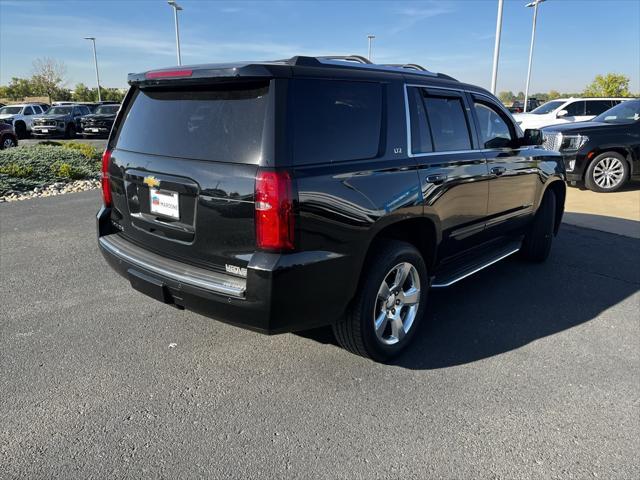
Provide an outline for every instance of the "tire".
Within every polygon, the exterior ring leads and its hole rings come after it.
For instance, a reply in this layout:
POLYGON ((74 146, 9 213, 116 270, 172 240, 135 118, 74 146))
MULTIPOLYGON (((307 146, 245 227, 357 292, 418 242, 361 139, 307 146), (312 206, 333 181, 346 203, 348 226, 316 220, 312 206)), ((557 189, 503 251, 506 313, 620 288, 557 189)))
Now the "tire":
POLYGON ((393 240, 386 240, 377 245, 362 273, 357 293, 343 319, 333 325, 334 334, 339 344, 348 351, 378 361, 386 361, 396 356, 408 346, 418 329, 425 310, 429 283, 426 266, 422 257, 417 249, 409 243, 393 240), (404 277, 404 282, 398 282, 404 277), (376 329, 376 323, 381 328, 376 329))
POLYGON ((23 139, 27 137, 27 131, 26 126, 24 122, 16 122, 15 126, 14 127, 16 135, 19 139, 23 139))
POLYGON ((556 198, 555 193, 551 190, 547 190, 537 211, 530 227, 523 241, 520 252, 523 257, 530 261, 540 263, 545 261, 549 257, 554 234, 556 211, 556 198))
POLYGON ((8 135, 5 136, 5 137, 1 139, 0 144, 0 149, 5 149, 14 147, 18 146, 16 140, 12 137, 8 135))
POLYGON ((65 132, 65 138, 72 139, 70 138, 75 138, 76 134, 75 126, 73 124, 69 124, 65 132))
POLYGON ((621 154, 614 152, 604 152, 596 157, 589 165, 585 174, 585 186, 590 190, 603 193, 614 192, 620 189, 625 184, 629 177, 629 166, 626 160, 621 154))

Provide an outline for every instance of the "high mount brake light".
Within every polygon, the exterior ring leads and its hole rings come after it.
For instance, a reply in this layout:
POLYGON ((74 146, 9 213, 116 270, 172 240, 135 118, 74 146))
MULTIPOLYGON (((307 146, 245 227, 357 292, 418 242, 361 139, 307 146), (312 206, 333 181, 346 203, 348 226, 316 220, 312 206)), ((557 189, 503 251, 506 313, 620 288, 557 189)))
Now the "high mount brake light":
POLYGON ((111 151, 108 149, 106 149, 102 157, 101 180, 102 193, 104 205, 106 207, 110 207, 112 203, 112 198, 108 172, 111 155, 111 151))
POLYGON ((293 205, 292 182, 289 172, 285 171, 259 171, 256 178, 255 193, 255 223, 257 247, 266 250, 292 250, 294 246, 294 218, 293 205))
POLYGON ((191 77, 194 70, 188 69, 182 69, 180 70, 157 71, 147 72, 144 77, 147 79, 177 78, 175 77, 191 77))

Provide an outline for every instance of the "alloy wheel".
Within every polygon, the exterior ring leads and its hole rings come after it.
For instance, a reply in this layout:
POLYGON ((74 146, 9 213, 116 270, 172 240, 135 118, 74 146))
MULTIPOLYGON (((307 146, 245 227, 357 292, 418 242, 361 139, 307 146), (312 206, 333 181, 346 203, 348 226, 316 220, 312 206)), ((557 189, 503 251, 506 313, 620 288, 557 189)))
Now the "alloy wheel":
POLYGON ((607 189, 612 189, 619 185, 624 179, 624 167, 620 159, 613 157, 605 157, 598 161, 593 170, 593 180, 600 188, 607 189))
POLYGON ((395 345, 403 339, 412 327, 418 310, 420 299, 420 278, 417 270, 411 263, 402 262, 391 269, 384 278, 378 290, 373 320, 375 333, 379 341, 386 345, 395 345))
POLYGON ((14 147, 15 145, 15 144, 14 140, 10 138, 6 138, 3 142, 3 147, 4 149, 14 147))

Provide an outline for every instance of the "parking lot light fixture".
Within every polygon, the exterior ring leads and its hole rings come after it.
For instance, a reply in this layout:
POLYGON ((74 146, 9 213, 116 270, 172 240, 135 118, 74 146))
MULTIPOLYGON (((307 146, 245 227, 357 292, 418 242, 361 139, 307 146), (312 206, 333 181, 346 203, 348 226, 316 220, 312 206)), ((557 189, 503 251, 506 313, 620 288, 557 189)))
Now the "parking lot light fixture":
POLYGON ((370 35, 372 34, 368 35, 367 34, 368 42, 368 55, 367 59, 371 61, 372 49, 372 40, 376 38, 375 35, 370 35))
POLYGON ((528 8, 534 7, 534 9, 531 42, 530 47, 527 78, 525 90, 525 98, 524 103, 523 112, 527 113, 528 102, 528 98, 530 82, 532 63, 532 58, 534 46, 537 16, 538 9, 538 5, 547 0, 534 0, 533 2, 526 4, 527 9, 528 8))
POLYGON ((180 40, 179 35, 178 12, 184 9, 174 0, 168 0, 167 3, 172 7, 174 11, 175 33, 176 37, 176 41, 177 59, 178 65, 182 65, 181 59, 180 40))
POLYGON ((495 95, 496 94, 497 78, 499 55, 501 36, 502 22, 503 4, 503 0, 498 0, 498 8, 496 28, 494 50, 493 63, 492 76, 491 89, 491 93, 495 95))
POLYGON ((98 96, 98 101, 101 102, 101 89, 100 85, 99 72, 97 58, 95 37, 84 37, 85 40, 90 40, 91 42, 92 40, 94 61, 95 67, 97 84, 98 96))

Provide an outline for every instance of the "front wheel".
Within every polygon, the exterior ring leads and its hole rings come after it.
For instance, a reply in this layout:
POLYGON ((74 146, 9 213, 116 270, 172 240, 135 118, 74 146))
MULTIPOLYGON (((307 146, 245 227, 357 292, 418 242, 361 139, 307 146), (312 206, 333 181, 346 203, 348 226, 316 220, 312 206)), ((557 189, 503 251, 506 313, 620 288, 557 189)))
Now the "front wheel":
POLYGON ((340 345, 353 353, 379 361, 386 361, 398 355, 411 341, 421 321, 425 307, 429 283, 426 266, 422 257, 417 249, 409 243, 388 239, 377 246, 364 270, 358 291, 349 310, 343 319, 333 326, 335 336, 340 345))
POLYGON ((585 176, 585 186, 589 189, 596 192, 613 192, 619 190, 624 184, 629 177, 629 167, 623 156, 615 152, 606 152, 597 156, 588 166, 585 176))
POLYGON ((542 262, 546 260, 550 253, 554 233, 556 213, 556 197, 553 190, 547 190, 535 215, 532 223, 523 241, 520 252, 525 259, 535 262, 542 262))
POLYGON ((2 149, 6 149, 11 148, 17 146, 17 144, 15 140, 11 137, 10 136, 6 136, 2 141, 0 145, 1 150, 2 149))

